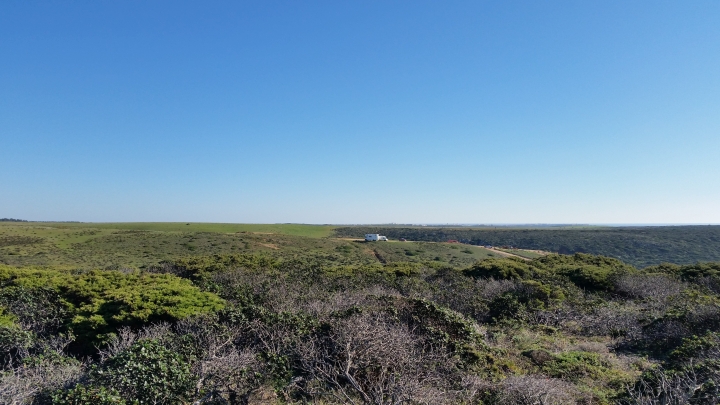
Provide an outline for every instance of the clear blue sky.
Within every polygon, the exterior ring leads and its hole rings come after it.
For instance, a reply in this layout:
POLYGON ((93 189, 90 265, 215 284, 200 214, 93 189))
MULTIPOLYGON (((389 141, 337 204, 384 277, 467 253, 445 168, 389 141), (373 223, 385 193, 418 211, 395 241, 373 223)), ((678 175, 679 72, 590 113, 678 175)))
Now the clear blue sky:
POLYGON ((0 216, 35 220, 365 223, 720 223, 720 1, 375 1, 165 1, 8 1, 0 3, 0 216))

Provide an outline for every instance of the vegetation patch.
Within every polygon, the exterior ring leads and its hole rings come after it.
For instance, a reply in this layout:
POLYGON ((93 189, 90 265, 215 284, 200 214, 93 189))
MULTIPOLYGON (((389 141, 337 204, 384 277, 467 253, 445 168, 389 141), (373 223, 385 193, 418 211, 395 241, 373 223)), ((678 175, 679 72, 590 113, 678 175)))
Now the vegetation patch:
MULTIPOLYGON (((93 271, 77 274, 67 271, 44 269, 21 269, 2 266, 0 270, 0 284, 3 290, 17 291, 19 287, 33 294, 39 290, 51 290, 57 293, 56 305, 62 305, 61 312, 67 316, 63 321, 64 326, 82 341, 91 342, 102 342, 119 327, 125 325, 136 327, 149 322, 172 321, 196 314, 217 311, 223 307, 223 300, 211 293, 201 291, 188 281, 169 274, 125 273, 114 271, 93 271)), ((21 317, 27 315, 24 311, 15 316, 21 317)))
POLYGON ((0 226, 5 235, 44 238, 42 243, 0 248, 0 260, 23 266, 0 265, 0 404, 141 404, 347 403, 368 404, 407 403, 458 404, 654 404, 661 397, 677 404, 714 404, 720 394, 720 295, 717 263, 663 264, 640 270, 616 258, 577 253, 571 255, 551 254, 531 259, 489 257, 487 250, 455 243, 395 242, 370 243, 267 233, 191 231, 176 230, 196 224, 174 224, 166 229, 94 228, 82 223, 43 228, 26 223, 0 226))

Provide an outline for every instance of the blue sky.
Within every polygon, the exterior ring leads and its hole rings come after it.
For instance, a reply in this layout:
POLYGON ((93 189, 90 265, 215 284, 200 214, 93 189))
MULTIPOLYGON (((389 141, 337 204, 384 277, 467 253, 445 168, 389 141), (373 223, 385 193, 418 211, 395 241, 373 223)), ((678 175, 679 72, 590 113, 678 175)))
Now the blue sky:
POLYGON ((271 1, 137 1, 107 2, 7 1, 0 4, 0 216, 35 220, 365 223, 720 223, 720 1, 636 1, 571 2, 271 1))

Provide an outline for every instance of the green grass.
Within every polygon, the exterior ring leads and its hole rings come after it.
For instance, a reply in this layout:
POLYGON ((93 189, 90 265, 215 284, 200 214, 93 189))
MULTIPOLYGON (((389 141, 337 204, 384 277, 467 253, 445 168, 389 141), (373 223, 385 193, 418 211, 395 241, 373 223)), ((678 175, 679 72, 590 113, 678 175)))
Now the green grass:
POLYGON ((108 223, 78 224, 88 227, 99 229, 136 230, 171 232, 207 232, 230 233, 245 232, 272 233, 297 236, 301 236, 318 238, 330 236, 335 227, 326 225, 284 224, 242 224, 220 223, 162 223, 108 223))
POLYGON ((330 236, 336 226, 324 225, 286 224, 252 224, 173 222, 144 222, 134 223, 130 222, 112 223, 54 223, 31 222, 29 223, 0 223, 0 226, 25 227, 36 229, 83 229, 106 230, 134 230, 176 232, 213 232, 228 233, 245 232, 274 233, 299 236, 315 237, 317 238, 330 236))
POLYGON ((0 227, 0 264, 48 266, 67 266, 88 269, 142 268, 179 257, 221 254, 260 254, 279 259, 311 259, 332 266, 386 262, 424 262, 429 261, 462 267, 493 255, 489 251, 475 247, 461 249, 450 244, 426 242, 371 242, 323 237, 331 232, 332 226, 294 225, 290 224, 274 225, 171 223, 2 223, 0 227))

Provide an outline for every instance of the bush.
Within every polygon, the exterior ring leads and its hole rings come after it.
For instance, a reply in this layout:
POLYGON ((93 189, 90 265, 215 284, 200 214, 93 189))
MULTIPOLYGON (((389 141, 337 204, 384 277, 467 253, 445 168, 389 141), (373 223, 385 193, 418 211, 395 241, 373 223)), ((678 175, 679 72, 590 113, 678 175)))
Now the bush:
POLYGON ((475 278, 490 278, 502 280, 523 279, 529 279, 536 275, 536 269, 527 264, 524 260, 514 258, 504 259, 497 259, 491 258, 479 262, 467 269, 463 271, 465 275, 475 278))
POLYGON ((609 370, 612 366, 602 359, 598 353, 575 351, 570 351, 557 354, 552 360, 544 362, 542 367, 544 372, 553 377, 572 380, 578 380, 582 378, 601 379, 609 370))
POLYGON ((650 272, 660 272, 675 275, 686 281, 694 281, 701 278, 706 277, 720 278, 720 263, 700 263, 689 265, 678 265, 666 263, 646 268, 645 271, 650 272))
POLYGON ((668 311, 661 317, 655 319, 643 328, 642 334, 635 343, 639 346, 651 351, 662 357, 679 346, 685 338, 689 338, 695 335, 703 335, 709 332, 720 332, 720 305, 716 302, 707 302, 707 298, 695 299, 691 296, 685 296, 682 303, 668 311))
POLYGON ((720 381, 719 374, 716 369, 710 376, 703 375, 702 369, 696 370, 691 369, 677 370, 669 370, 661 368, 657 368, 647 371, 633 386, 628 387, 625 397, 621 399, 620 404, 635 405, 675 404, 680 405, 692 404, 697 405, 717 405, 717 400, 720 395, 720 381))
POLYGON ((613 289, 615 280, 619 275, 615 269, 591 265, 573 266, 573 267, 566 266, 559 268, 559 273, 566 276, 576 285, 581 288, 588 290, 600 290, 609 291, 613 289))
POLYGON ((108 389, 104 387, 87 386, 82 384, 79 384, 69 390, 56 392, 52 397, 52 401, 53 405, 125 405, 126 401, 120 397, 120 395, 116 390, 108 389))
POLYGON ((554 306, 565 299, 562 289, 535 281, 529 280, 515 283, 514 288, 492 299, 488 304, 490 318, 496 321, 504 319, 511 319, 524 320, 530 312, 544 310, 554 306))
POLYGON ((179 354, 164 347, 157 339, 139 341, 92 371, 90 377, 93 386, 98 387, 88 391, 93 394, 101 392, 101 387, 106 387, 105 393, 117 392, 124 398, 130 398, 141 403, 168 404, 177 404, 192 396, 193 381, 188 360, 179 354))
POLYGON ((720 354, 720 333, 714 332, 709 332, 700 336, 696 335, 683 339, 681 345, 671 352, 670 357, 672 359, 677 363, 678 363, 692 359, 707 357, 707 352, 716 355, 720 354))
POLYGON ((442 351, 422 347, 422 340, 417 338, 408 327, 379 314, 359 314, 346 319, 340 319, 327 326, 326 330, 305 340, 298 345, 297 352, 300 368, 307 377, 299 388, 310 397, 319 399, 323 396, 333 397, 343 403, 385 404, 392 403, 453 403, 453 392, 449 389, 455 376, 453 372, 453 360, 442 351))
POLYGON ((69 361, 40 361, 32 365, 24 365, 6 370, 0 374, 0 404, 47 404, 52 393, 65 386, 74 383, 81 374, 81 368, 79 362, 65 359, 69 361))
POLYGON ((576 403, 576 399, 580 397, 575 387, 568 383, 558 379, 546 378, 542 376, 513 376, 506 379, 495 388, 497 392, 494 396, 496 405, 563 405, 576 403))
POLYGON ((0 266, 0 285, 4 286, 3 290, 16 288, 33 291, 50 288, 58 294, 72 318, 64 320, 80 342, 89 343, 102 342, 119 327, 125 325, 136 326, 155 321, 173 321, 195 314, 216 311, 223 307, 224 302, 214 294, 201 291, 188 281, 169 274, 152 274, 136 272, 127 274, 116 271, 92 271, 75 275, 65 271, 38 269, 21 269, 0 266))
POLYGON ((67 304, 63 302, 58 290, 47 286, 29 287, 21 285, 6 285, 0 289, 0 305, 6 308, 8 313, 12 315, 22 328, 38 334, 56 334, 68 320, 69 314, 67 304))
POLYGON ((2 356, 2 361, 7 361, 6 357, 11 356, 16 356, 18 350, 28 349, 35 341, 35 337, 33 333, 24 330, 14 325, 9 326, 0 326, 0 356, 2 356))
POLYGON ((532 262, 535 266, 549 268, 556 268, 566 266, 579 266, 588 265, 625 271, 631 271, 635 270, 633 266, 627 264, 617 259, 613 258, 582 253, 577 253, 570 255, 550 254, 536 259, 532 262))
POLYGON ((691 265, 686 265, 682 266, 668 263, 663 264, 651 267, 645 269, 646 272, 663 273, 679 278, 684 281, 695 283, 705 287, 716 294, 720 294, 720 263, 699 263, 691 265))
POLYGON ((648 298, 660 300, 679 294, 685 287, 682 283, 665 274, 628 274, 620 277, 616 280, 614 289, 616 293, 629 298, 648 298))
POLYGON ((506 293, 495 298, 488 304, 489 312, 489 317, 496 322, 505 319, 516 319, 521 320, 525 318, 527 314, 526 307, 518 296, 512 293, 506 293))
POLYGON ((280 263, 276 260, 262 255, 241 254, 231 255, 193 256, 194 257, 181 258, 169 261, 165 261, 156 266, 151 266, 148 271, 156 273, 167 273, 172 274, 195 281, 206 281, 212 274, 227 270, 238 269, 250 269, 255 270, 275 267, 280 263))

